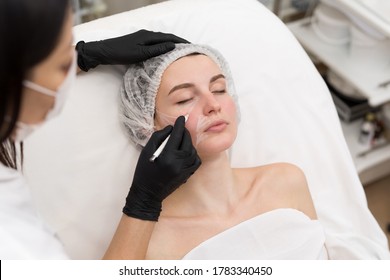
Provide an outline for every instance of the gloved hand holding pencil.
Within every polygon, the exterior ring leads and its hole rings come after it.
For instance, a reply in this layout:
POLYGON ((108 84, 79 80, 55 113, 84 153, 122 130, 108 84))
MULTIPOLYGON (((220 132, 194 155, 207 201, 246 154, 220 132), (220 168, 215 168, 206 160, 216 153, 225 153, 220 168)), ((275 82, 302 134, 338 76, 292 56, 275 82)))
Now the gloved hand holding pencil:
POLYGON ((193 147, 190 134, 185 127, 185 118, 181 115, 176 121, 173 127, 168 126, 161 130, 154 133, 140 154, 134 175, 133 182, 126 200, 126 204, 122 212, 128 216, 144 220, 157 221, 161 211, 162 201, 182 184, 186 182, 191 175, 197 170, 201 163, 200 159, 195 148, 193 147), (163 151, 154 161, 149 161, 153 154, 161 144, 170 134, 170 137, 163 151))

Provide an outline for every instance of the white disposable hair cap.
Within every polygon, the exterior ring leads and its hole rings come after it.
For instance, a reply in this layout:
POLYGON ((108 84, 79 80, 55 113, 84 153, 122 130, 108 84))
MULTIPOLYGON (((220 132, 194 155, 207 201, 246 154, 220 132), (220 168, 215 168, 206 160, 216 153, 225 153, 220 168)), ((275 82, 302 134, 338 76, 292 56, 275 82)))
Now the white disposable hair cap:
POLYGON ((176 44, 175 49, 167 53, 147 60, 143 62, 131 65, 125 73, 120 91, 120 105, 122 121, 127 132, 134 143, 144 146, 154 131, 155 100, 162 76, 167 67, 172 63, 180 58, 188 55, 197 53, 206 55, 214 61, 219 67, 227 82, 227 91, 232 97, 236 105, 237 114, 238 120, 240 116, 238 102, 231 73, 227 62, 218 51, 206 45, 186 44, 176 44))

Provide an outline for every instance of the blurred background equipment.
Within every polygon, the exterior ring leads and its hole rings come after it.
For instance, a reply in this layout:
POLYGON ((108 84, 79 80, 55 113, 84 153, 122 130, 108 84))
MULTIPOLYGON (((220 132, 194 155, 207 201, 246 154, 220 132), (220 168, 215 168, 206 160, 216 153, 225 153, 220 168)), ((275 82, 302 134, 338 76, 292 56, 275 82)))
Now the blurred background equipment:
POLYGON ((76 25, 104 16, 107 10, 107 5, 105 1, 106 0, 73 0, 74 10, 75 10, 74 19, 74 24, 76 25))

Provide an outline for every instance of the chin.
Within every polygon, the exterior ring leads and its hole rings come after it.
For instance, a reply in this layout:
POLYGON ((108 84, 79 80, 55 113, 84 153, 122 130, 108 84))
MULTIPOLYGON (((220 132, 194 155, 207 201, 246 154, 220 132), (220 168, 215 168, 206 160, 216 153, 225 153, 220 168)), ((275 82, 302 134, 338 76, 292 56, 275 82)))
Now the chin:
POLYGON ((202 158, 202 155, 208 156, 214 154, 216 154, 224 152, 229 149, 233 145, 235 138, 235 136, 223 137, 213 137, 211 136, 199 142, 197 145, 194 142, 194 146, 199 154, 202 158))

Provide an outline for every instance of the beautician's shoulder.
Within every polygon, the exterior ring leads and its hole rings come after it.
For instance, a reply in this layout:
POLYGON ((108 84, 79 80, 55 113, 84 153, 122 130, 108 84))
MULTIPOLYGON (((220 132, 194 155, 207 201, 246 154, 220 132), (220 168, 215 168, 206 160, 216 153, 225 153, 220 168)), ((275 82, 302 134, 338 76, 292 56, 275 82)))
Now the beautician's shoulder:
POLYGON ((6 167, 0 163, 0 203, 1 207, 0 216, 0 259, 68 259, 65 250, 50 228, 41 220, 39 214, 35 211, 30 191, 30 189, 22 175, 14 169, 6 167))

